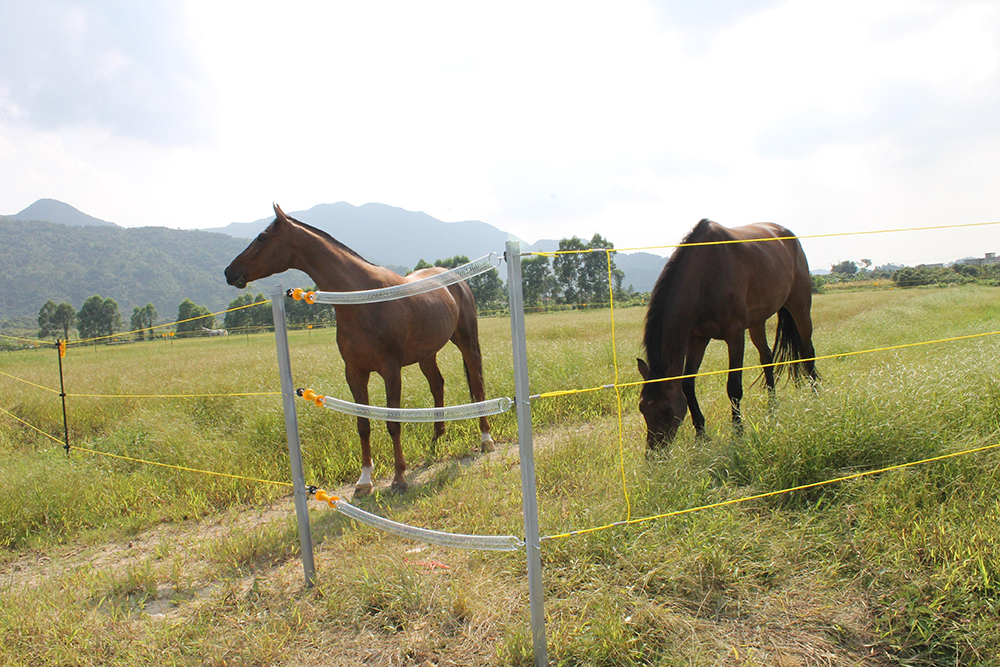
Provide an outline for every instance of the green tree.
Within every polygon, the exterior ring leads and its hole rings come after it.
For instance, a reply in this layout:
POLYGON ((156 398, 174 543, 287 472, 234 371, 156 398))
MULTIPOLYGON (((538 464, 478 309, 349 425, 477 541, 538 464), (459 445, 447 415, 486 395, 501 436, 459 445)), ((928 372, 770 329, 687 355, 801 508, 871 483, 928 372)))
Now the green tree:
POLYGON ((176 330, 177 334, 200 331, 202 327, 209 328, 215 328, 215 318, 209 309, 203 306, 198 306, 187 297, 178 307, 178 312, 176 330))
MULTIPOLYGON (((582 261, 578 276, 578 292, 583 302, 609 304, 609 258, 607 252, 591 252, 582 255, 582 261)), ((622 293, 621 285, 624 275, 615 265, 614 258, 615 252, 610 252, 610 260, 611 286, 616 297, 620 297, 622 293)), ((614 248, 614 244, 596 232, 586 247, 591 250, 606 250, 614 248)))
MULTIPOLYGON (((601 303, 605 304, 609 302, 609 276, 608 253, 603 251, 614 248, 614 244, 599 234, 595 234, 588 243, 575 236, 568 239, 562 239, 559 244, 560 254, 556 255, 553 265, 557 289, 563 303, 582 304, 587 303, 601 303)), ((616 296, 622 296, 621 286, 624 275, 615 265, 612 251, 610 260, 611 286, 616 296)))
POLYGON ((63 333, 63 340, 68 340, 69 336, 69 329, 73 326, 76 316, 76 310, 69 302, 61 302, 56 308, 53 316, 51 322, 54 326, 62 329, 63 333))
POLYGON ((583 254, 577 251, 587 250, 587 245, 579 238, 574 236, 568 239, 562 239, 559 243, 559 251, 566 254, 557 254, 553 262, 553 269, 557 287, 557 297, 564 303, 581 303, 581 297, 579 291, 579 277, 583 264, 583 254))
POLYGON ((521 262, 522 274, 522 287, 525 304, 531 306, 537 306, 546 303, 550 298, 555 287, 555 279, 552 273, 550 263, 546 256, 539 255, 526 258, 521 262))
MULTIPOLYGON (((231 331, 243 329, 260 329, 273 326, 273 310, 268 304, 268 300, 261 292, 254 295, 248 292, 242 294, 231 301, 228 309, 240 308, 240 310, 231 310, 225 314, 224 327, 231 331)), ((316 308, 320 306, 307 304, 303 301, 286 301, 286 315, 289 322, 295 322, 298 317, 308 317, 308 313, 302 314, 303 309, 316 308)))
POLYGON ((39 327, 38 338, 43 339, 56 336, 58 330, 55 327, 53 320, 57 306, 55 302, 50 299, 41 307, 38 315, 37 322, 39 327))
POLYGON ((121 318, 117 302, 110 298, 104 299, 98 295, 93 295, 86 300, 77 315, 77 328, 81 337, 85 339, 113 335, 121 326, 121 318))
MULTIPOLYGON (((496 269, 492 268, 487 272, 471 278, 466 281, 469 285, 475 299, 478 311, 494 309, 502 306, 505 293, 503 284, 496 269)), ((434 266, 452 269, 470 262, 469 257, 462 255, 457 255, 450 258, 436 260, 434 266)), ((419 262, 415 270, 422 268, 419 262)))
POLYGON ((858 266, 853 260, 846 260, 845 261, 839 262, 831 266, 831 273, 834 273, 846 275, 855 275, 858 271, 858 266))
POLYGON ((416 271, 427 268, 430 268, 434 265, 427 263, 422 257, 414 267, 412 271, 416 271))
POLYGON ((158 314, 153 305, 148 302, 144 307, 134 307, 130 323, 132 330, 136 332, 136 337, 140 340, 144 340, 147 332, 151 340, 153 337, 152 326, 155 324, 158 314))

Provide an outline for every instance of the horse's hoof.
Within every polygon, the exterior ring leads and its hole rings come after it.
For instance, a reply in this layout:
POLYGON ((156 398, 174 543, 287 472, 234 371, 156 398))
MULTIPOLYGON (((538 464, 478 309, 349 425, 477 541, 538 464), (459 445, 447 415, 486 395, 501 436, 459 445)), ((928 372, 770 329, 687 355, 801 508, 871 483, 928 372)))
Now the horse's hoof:
POLYGON ((366 496, 372 493, 372 484, 368 483, 364 484, 356 484, 354 493, 352 497, 361 497, 366 496))
POLYGON ((486 435, 481 444, 481 453, 489 453, 495 451, 495 443, 491 436, 486 435))
POLYGON ((390 491, 395 494, 401 494, 405 493, 408 489, 408 484, 405 480, 403 481, 394 481, 390 487, 390 491))

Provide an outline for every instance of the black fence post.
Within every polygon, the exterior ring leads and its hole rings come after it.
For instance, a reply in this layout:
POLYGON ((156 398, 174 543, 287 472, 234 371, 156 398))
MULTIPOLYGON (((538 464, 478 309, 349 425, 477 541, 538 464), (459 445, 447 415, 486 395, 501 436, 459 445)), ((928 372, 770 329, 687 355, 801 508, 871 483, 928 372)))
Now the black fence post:
POLYGON ((66 395, 64 387, 64 377, 62 360, 65 355, 66 349, 66 341, 59 339, 57 342, 57 347, 59 367, 60 385, 60 394, 62 405, 64 428, 65 443, 64 447, 68 458, 70 451, 70 447, 68 433, 68 423, 66 405, 66 395))

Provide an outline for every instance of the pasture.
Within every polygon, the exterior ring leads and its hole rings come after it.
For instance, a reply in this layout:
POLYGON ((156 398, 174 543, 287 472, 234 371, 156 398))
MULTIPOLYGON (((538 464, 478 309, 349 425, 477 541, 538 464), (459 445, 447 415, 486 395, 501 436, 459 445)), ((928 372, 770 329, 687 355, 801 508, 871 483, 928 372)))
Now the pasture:
MULTIPOLYGON (((280 396, 161 396, 278 392, 273 334, 72 348, 64 358, 71 444, 129 459, 72 451, 0 413, 0 665, 531 665, 524 554, 451 551, 386 536, 311 501, 318 585, 304 590, 289 487, 261 482, 290 480, 280 396), (224 477, 138 463, 133 458, 233 475, 224 477)), ((1000 451, 990 450, 827 486, 569 537, 546 539, 542 546, 549 655, 558 665, 1000 665, 1000 451)), ((622 389, 621 445, 615 390, 599 390, 533 401, 541 533, 545 537, 755 495, 1000 442, 1000 336, 991 336, 856 355, 851 352, 1000 330, 1000 293, 993 287, 969 286, 943 289, 841 291, 814 296, 815 344, 823 377, 819 394, 781 382, 773 409, 756 371, 745 372, 744 435, 733 438, 723 374, 698 380, 710 440, 697 440, 688 419, 666 455, 648 458, 636 386, 622 389)), ((403 446, 412 472, 411 491, 401 496, 380 492, 358 502, 361 507, 405 523, 460 533, 518 535, 522 532, 515 420, 509 413, 492 419, 498 451, 479 456, 476 422, 452 422, 444 439, 431 444, 432 425, 403 425, 403 446)), ((615 354, 621 382, 635 381, 644 308, 615 310, 616 350, 612 347, 610 310, 527 315, 531 393, 595 388, 615 381, 615 354)), ((333 491, 353 485, 360 463, 353 417, 298 403, 306 482, 333 491)), ((57 438, 63 433, 54 350, 12 352, 0 358, 3 409, 57 438)), ((336 397, 350 397, 331 329, 290 333, 294 384, 336 397)), ((487 397, 513 396, 510 325, 504 317, 480 320, 487 397)), ((450 344, 440 356, 447 405, 469 401, 460 355, 450 344)), ((392 475, 391 443, 382 424, 372 424, 376 483, 387 484, 392 475)), ((402 407, 431 406, 428 387, 416 366, 404 370, 402 407)), ((725 345, 711 344, 701 371, 725 369, 725 345)), ((373 404, 385 404, 380 380, 371 382, 373 404)))

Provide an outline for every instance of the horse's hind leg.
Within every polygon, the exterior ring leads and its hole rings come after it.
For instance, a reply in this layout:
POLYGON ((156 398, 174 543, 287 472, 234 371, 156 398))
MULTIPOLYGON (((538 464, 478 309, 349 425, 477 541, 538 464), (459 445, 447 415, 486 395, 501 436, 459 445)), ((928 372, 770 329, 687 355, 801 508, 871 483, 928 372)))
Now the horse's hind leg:
MULTIPOLYGON (((472 399, 477 402, 485 401, 485 390, 481 352, 478 339, 478 325, 473 316, 471 324, 466 323, 464 327, 461 318, 452 340, 461 352, 465 366, 466 373, 472 399)), ((490 432, 490 426, 487 418, 483 416, 479 418, 481 434, 481 452, 486 453, 494 450, 495 444, 490 432)))
POLYGON ((765 324, 762 324, 749 328, 749 333, 751 341, 758 351, 768 393, 768 410, 773 411, 776 405, 775 376, 773 364, 773 354, 768 345, 765 324))
MULTIPOLYGON (((440 408, 444 406, 444 379, 436 362, 436 355, 419 362, 419 366, 428 381, 434 402, 435 407, 440 408)), ((435 422, 433 439, 436 440, 442 436, 445 432, 445 422, 435 422)))
MULTIPOLYGON (((371 429, 370 422, 367 418, 357 417, 357 429, 360 439, 362 468, 360 477, 356 483, 354 496, 362 496, 371 493, 372 489, 371 475, 373 466, 371 456, 370 437, 371 429)), ((370 376, 369 372, 358 371, 348 368, 346 372, 346 378, 355 402, 364 405, 369 404, 368 385, 370 376)))
POLYGON ((773 362, 773 355, 768 346, 765 326, 762 322, 762 324, 749 328, 749 333, 751 341, 758 351, 761 365, 762 365, 766 384, 769 391, 773 393, 775 388, 775 380, 773 362))
MULTIPOLYGON (((386 422, 386 426, 393 443, 394 463, 395 474, 391 487, 392 492, 403 493, 409 488, 405 478, 406 463, 403 454, 401 442, 401 424, 397 422, 386 422)), ((381 373, 385 383, 386 395, 386 406, 390 408, 399 408, 401 401, 401 370, 397 365, 384 369, 381 373)))

